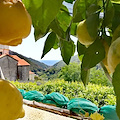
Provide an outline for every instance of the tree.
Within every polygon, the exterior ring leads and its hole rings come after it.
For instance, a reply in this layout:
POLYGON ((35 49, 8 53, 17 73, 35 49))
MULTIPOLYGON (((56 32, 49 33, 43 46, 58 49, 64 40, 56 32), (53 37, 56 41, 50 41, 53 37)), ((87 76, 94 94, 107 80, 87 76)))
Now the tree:
POLYGON ((65 79, 63 80, 71 82, 74 81, 81 81, 80 76, 80 63, 78 66, 78 63, 70 63, 70 64, 63 67, 62 68, 59 74, 59 77, 65 79))
POLYGON ((63 60, 66 64, 69 64, 72 55, 74 55, 75 49, 75 45, 73 41, 70 36, 71 35, 76 36, 76 30, 78 23, 84 20, 86 20, 87 31, 94 40, 94 41, 91 45, 87 47, 79 42, 77 44, 77 48, 78 54, 79 56, 83 55, 81 67, 81 78, 84 84, 87 84, 90 72, 90 69, 100 62, 106 74, 110 80, 113 79, 113 84, 114 88, 117 98, 117 105, 116 107, 119 118, 120 116, 120 111, 119 113, 120 103, 120 98, 119 100, 120 94, 118 84, 117 84, 120 79, 116 79, 118 74, 120 70, 119 65, 118 68, 114 73, 112 79, 110 76, 107 70, 107 66, 102 63, 102 61, 105 57, 105 48, 103 42, 107 42, 109 46, 111 45, 112 41, 113 41, 120 36, 120 19, 119 21, 120 15, 120 9, 119 11, 120 4, 120 0, 48 0, 50 1, 44 0, 22 0, 25 5, 32 18, 32 22, 34 29, 34 33, 35 39, 36 41, 47 34, 49 31, 49 34, 46 40, 45 45, 43 51, 42 58, 52 49, 50 48, 58 49, 56 48, 60 47, 61 53, 63 60), (70 3, 74 3, 73 7, 73 11, 72 16, 70 13, 67 8, 63 3, 63 1, 70 3))
POLYGON ((95 64, 101 63, 101 65, 110 81, 112 81, 117 98, 117 104, 116 108, 118 116, 120 117, 120 111, 119 113, 120 103, 120 92, 119 83, 120 79, 119 77, 120 65, 117 65, 117 66, 114 73, 110 77, 108 70, 109 70, 107 65, 103 63, 104 58, 107 58, 107 53, 105 47, 106 49, 105 41, 109 47, 118 37, 120 37, 120 19, 119 21, 120 15, 120 0, 22 0, 26 8, 30 14, 32 19, 32 23, 34 28, 34 32, 35 40, 37 41, 48 33, 50 33, 49 34, 45 42, 43 53, 41 58, 43 58, 51 49, 52 48, 56 49, 60 47, 61 53, 63 60, 66 64, 69 64, 71 58, 74 54, 75 50, 75 45, 73 41, 70 36, 72 36, 70 35, 76 36, 76 30, 77 26, 81 21, 85 20, 86 28, 91 38, 95 40, 93 42, 92 44, 87 46, 82 44, 79 42, 77 42, 77 48, 78 54, 79 56, 83 56, 82 58, 81 71, 81 79, 85 85, 87 84, 90 72, 90 69, 97 65, 95 64), (73 8, 73 13, 71 14, 67 8, 63 3, 63 2, 67 2, 71 4, 74 3, 73 8))

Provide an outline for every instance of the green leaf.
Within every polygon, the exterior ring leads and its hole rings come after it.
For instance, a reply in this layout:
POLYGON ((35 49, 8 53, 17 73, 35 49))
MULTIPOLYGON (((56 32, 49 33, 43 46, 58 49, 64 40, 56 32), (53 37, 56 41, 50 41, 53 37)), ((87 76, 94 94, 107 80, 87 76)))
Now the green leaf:
POLYGON ((61 27, 57 19, 58 18, 54 19, 51 23, 49 27, 57 34, 60 38, 65 39, 66 35, 66 34, 61 27))
POLYGON ((71 35, 76 36, 76 34, 77 24, 72 22, 71 26, 71 30, 70 31, 71 35))
POLYGON ((113 4, 114 10, 114 14, 112 22, 112 28, 113 32, 117 27, 119 24, 120 26, 120 19, 119 21, 120 17, 120 11, 119 7, 120 9, 120 4, 113 4))
POLYGON ((106 5, 105 13, 105 17, 103 21, 104 27, 111 27, 112 23, 112 21, 114 14, 114 8, 112 3, 111 2, 110 0, 107 6, 106 5))
POLYGON ((87 11, 87 17, 88 15, 86 22, 88 31, 90 35, 93 39, 97 39, 96 38, 98 34, 99 20, 99 12, 95 12, 100 9, 99 8, 99 7, 94 4, 92 4, 87 11))
POLYGON ((84 85, 85 85, 85 87, 89 80, 90 70, 91 69, 85 70, 83 69, 82 64, 81 65, 81 79, 84 85))
POLYGON ((74 0, 65 0, 65 2, 72 3, 74 3, 72 2, 76 0, 74 0))
POLYGON ((120 24, 114 31, 112 38, 112 42, 115 41, 119 36, 120 38, 120 24))
POLYGON ((86 11, 89 7, 89 5, 90 7, 92 3, 93 4, 97 5, 97 1, 95 0, 76 0, 75 4, 74 2, 73 11, 73 22, 79 22, 83 20, 84 19, 86 19, 86 11))
POLYGON ((45 36, 49 30, 49 29, 44 33, 42 33, 40 29, 35 29, 34 27, 34 33, 35 41, 36 41, 41 38, 45 36))
POLYGON ((103 58, 104 60, 105 55, 105 51, 103 46, 101 42, 99 41, 101 40, 96 40, 93 44, 88 47, 84 55, 82 63, 83 65, 83 69, 86 70, 87 70, 95 66, 97 65, 95 64, 98 64, 103 58))
POLYGON ((63 59, 64 62, 68 65, 72 56, 74 55, 75 50, 75 46, 73 41, 72 40, 68 41, 64 40, 61 39, 60 41, 60 45, 61 55, 63 59))
MULTIPOLYGON (((46 31, 49 25, 54 19, 59 11, 60 8, 62 4, 63 0, 22 0, 25 5, 25 6, 30 14, 32 19, 32 23, 35 29, 38 30, 40 30, 35 32, 37 33, 38 36, 39 31, 43 34, 47 32, 46 31)), ((35 38, 39 39, 38 38, 38 37, 35 36, 35 38)), ((40 34, 39 36, 41 36, 40 34)))
POLYGON ((56 17, 58 21, 60 26, 63 30, 65 32, 66 32, 68 27, 69 27, 71 20, 72 17, 70 15, 66 6, 62 5, 62 6, 59 12, 56 17))
POLYGON ((83 55, 85 53, 86 49, 86 47, 78 41, 77 42, 77 51, 79 56, 83 55))
POLYGON ((45 55, 46 54, 52 49, 55 43, 56 39, 56 34, 52 32, 48 35, 48 36, 45 42, 45 43, 42 56, 41 58, 43 58, 45 55))
POLYGON ((59 40, 57 36, 56 35, 56 39, 54 44, 53 49, 58 49, 59 47, 59 40))
POLYGON ((79 22, 84 19, 85 19, 86 13, 86 9, 85 0, 76 0, 75 4, 74 2, 73 11, 73 22, 79 22))
POLYGON ((120 4, 120 0, 111 0, 112 3, 115 3, 120 4))
POLYGON ((61 38, 64 39, 66 39, 66 34, 71 22, 71 16, 70 16, 67 8, 65 7, 67 6, 62 5, 62 6, 59 12, 56 17, 51 23, 49 27, 61 38))
POLYGON ((113 72, 113 77, 112 82, 116 96, 116 111, 119 118, 120 118, 120 64, 118 64, 116 68, 114 74, 113 72))

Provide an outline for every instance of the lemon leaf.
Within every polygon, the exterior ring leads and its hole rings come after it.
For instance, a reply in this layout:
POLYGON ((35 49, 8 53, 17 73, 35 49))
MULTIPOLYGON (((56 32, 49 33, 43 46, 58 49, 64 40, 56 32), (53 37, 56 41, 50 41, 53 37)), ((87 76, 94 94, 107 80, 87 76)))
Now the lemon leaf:
POLYGON ((56 34, 53 32, 51 32, 48 36, 45 42, 45 43, 42 56, 41 59, 46 55, 44 54, 47 54, 53 47, 55 43, 56 39, 56 34))
POLYGON ((86 10, 85 1, 83 0, 76 0, 75 4, 74 2, 73 11, 73 22, 79 22, 84 19, 85 19, 85 14, 86 10))
POLYGON ((102 61, 103 58, 104 60, 105 55, 105 51, 103 46, 101 42, 99 41, 101 40, 96 40, 93 44, 89 46, 85 52, 82 63, 83 65, 83 69, 85 70, 89 69, 93 67, 101 61, 102 61))
POLYGON ((120 11, 119 7, 120 9, 120 4, 113 4, 114 10, 114 16, 112 22, 112 29, 113 31, 118 27, 116 26, 120 25, 120 20, 119 22, 120 17, 119 13, 120 15, 120 11))
POLYGON ((85 85, 85 87, 89 80, 90 70, 90 69, 87 70, 83 69, 82 64, 81 65, 81 79, 84 85, 85 85))
MULTIPOLYGON (((31 16, 33 25, 35 29, 40 31, 42 34, 46 33, 46 31, 49 25, 54 19, 59 11, 62 4, 63 0, 22 0, 25 5, 26 9, 27 9, 31 16)), ((36 37, 34 38, 38 39, 40 38, 36 37)), ((39 36, 41 36, 40 34, 39 36)))
POLYGON ((62 6, 56 17, 60 25, 60 26, 64 32, 66 32, 69 26, 71 21, 71 17, 68 10, 66 6, 62 5, 62 6))
POLYGON ((68 65, 72 56, 74 55, 75 50, 75 46, 73 41, 71 40, 68 41, 64 40, 61 39, 60 41, 60 45, 61 55, 63 59, 64 62, 68 65))
POLYGON ((111 0, 112 3, 115 3, 120 4, 120 0, 111 0))
POLYGON ((83 55, 85 52, 87 48, 82 44, 78 41, 77 42, 77 51, 79 56, 83 55))
POLYGON ((105 26, 110 27, 111 27, 111 23, 113 19, 114 13, 114 8, 110 0, 108 4, 106 7, 105 14, 105 18, 103 20, 104 27, 107 27, 105 26))
POLYGON ((65 35, 66 37, 65 33, 61 27, 57 18, 55 18, 51 23, 49 27, 57 34, 60 38, 65 39, 65 35))
POLYGON ((120 64, 118 64, 116 68, 114 74, 113 72, 113 77, 112 82, 116 96, 116 111, 119 118, 120 118, 120 85, 119 87, 120 83, 120 64))
POLYGON ((92 4, 87 11, 87 16, 86 23, 88 32, 93 39, 97 39, 96 38, 98 34, 99 18, 99 13, 101 12, 95 12, 100 8, 94 4, 92 4))
POLYGON ((74 0, 65 0, 65 2, 72 3, 73 3, 74 0))

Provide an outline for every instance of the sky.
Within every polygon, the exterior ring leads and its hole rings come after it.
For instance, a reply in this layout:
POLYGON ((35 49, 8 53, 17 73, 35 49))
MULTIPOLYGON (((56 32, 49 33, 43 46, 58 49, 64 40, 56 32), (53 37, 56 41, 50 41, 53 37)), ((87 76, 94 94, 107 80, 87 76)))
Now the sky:
MULTIPOLYGON (((19 45, 14 47, 10 46, 9 49, 13 51, 23 55, 27 57, 32 58, 39 61, 41 60, 42 53, 44 46, 45 41, 47 36, 44 37, 35 42, 34 35, 34 28, 32 27, 30 35, 26 38, 24 39, 23 40, 22 44, 19 45)), ((42 60, 62 60, 60 49, 54 50, 55 49, 51 49, 49 53, 46 54, 42 60)), ((76 45, 77 40, 76 38, 71 36, 72 39, 74 39, 76 45)))

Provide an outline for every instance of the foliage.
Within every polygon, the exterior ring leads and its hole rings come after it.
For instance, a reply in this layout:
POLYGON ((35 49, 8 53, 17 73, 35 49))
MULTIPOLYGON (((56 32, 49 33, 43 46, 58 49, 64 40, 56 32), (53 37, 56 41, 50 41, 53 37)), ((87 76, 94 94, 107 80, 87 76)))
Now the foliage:
POLYGON ((33 84, 32 82, 26 83, 13 82, 13 81, 11 82, 15 85, 16 85, 17 88, 27 90, 25 91, 35 90, 39 91, 43 94, 45 95, 53 92, 60 92, 58 93, 62 94, 70 99, 75 98, 84 98, 91 101, 92 102, 99 106, 108 105, 108 104, 111 105, 115 105, 115 103, 116 99, 115 94, 113 90, 113 87, 109 87, 100 85, 97 85, 89 83, 86 87, 85 89, 84 84, 83 86, 82 82, 76 82, 78 81, 72 82, 64 81, 63 79, 61 80, 58 79, 54 81, 49 81, 43 84, 39 85, 36 85, 38 84, 34 82, 33 84))
POLYGON ((112 86, 111 82, 109 81, 104 72, 103 69, 98 67, 99 68, 95 67, 91 69, 90 74, 90 78, 89 79, 90 83, 97 84, 99 85, 100 84, 104 86, 112 86))
POLYGON ((62 68, 60 72, 58 77, 64 79, 66 81, 72 82, 73 81, 80 81, 81 80, 80 77, 80 64, 74 63, 70 63, 70 64, 63 67, 62 68))
MULTIPOLYGON (((81 68, 81 78, 84 84, 86 85, 88 81, 90 73, 90 69, 94 67, 99 63, 105 58, 105 51, 104 47, 102 43, 103 40, 108 42, 110 46, 112 41, 113 41, 119 37, 120 37, 120 19, 119 21, 120 15, 120 0, 49 0, 22 0, 25 5, 26 8, 30 14, 32 19, 32 23, 34 28, 34 33, 35 39, 36 41, 44 36, 48 33, 51 35, 47 37, 45 43, 43 51, 42 57, 46 55, 51 49, 52 48, 56 49, 59 47, 61 51, 61 55, 63 59, 66 64, 69 64, 71 58, 74 54, 75 50, 75 45, 73 41, 70 36, 71 35, 77 36, 76 35, 76 30, 77 24, 83 20, 86 20, 86 24, 88 32, 90 35, 94 40, 93 44, 89 46, 87 46, 83 54, 83 56, 81 68), (69 3, 73 3, 74 1, 73 7, 73 11, 72 15, 64 4, 63 5, 64 2, 65 1, 69 3), (47 47, 49 42, 49 47, 45 48, 47 47)), ((83 47, 79 47, 81 48, 77 48, 78 52, 79 54, 81 50, 82 52, 83 47)), ((115 89, 118 97, 119 95, 120 97, 120 93, 119 91, 115 89)), ((117 112, 119 117, 120 117, 120 113, 117 109, 117 112)), ((113 84, 116 89, 117 85, 117 84, 113 84)), ((118 108, 119 107, 120 109, 120 104, 118 104, 117 108, 118 108)), ((109 73, 106 74, 109 75, 109 73)), ((116 78, 115 75, 114 78, 116 78)))

